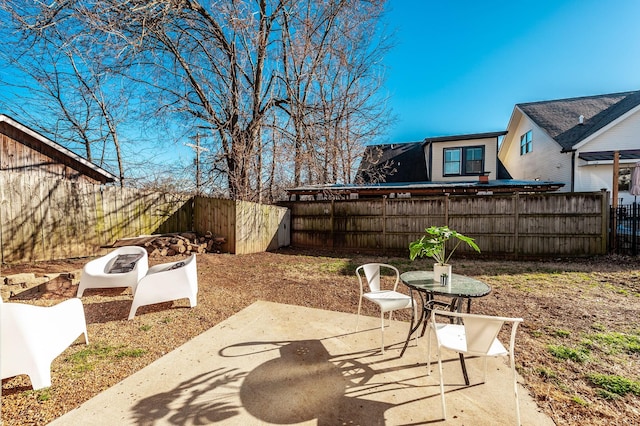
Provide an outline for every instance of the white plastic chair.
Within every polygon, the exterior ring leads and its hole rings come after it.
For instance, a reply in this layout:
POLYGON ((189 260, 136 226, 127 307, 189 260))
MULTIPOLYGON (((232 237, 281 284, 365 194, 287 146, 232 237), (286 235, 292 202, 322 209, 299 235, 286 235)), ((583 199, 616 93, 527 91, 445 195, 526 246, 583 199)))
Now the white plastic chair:
POLYGON ((393 311, 401 309, 410 308, 414 309, 414 318, 416 311, 416 305, 410 296, 396 291, 400 277, 399 269, 391 265, 379 263, 369 263, 359 266, 356 270, 360 286, 360 294, 358 308, 356 331, 358 330, 361 307, 363 297, 379 306, 381 313, 381 351, 384 355, 384 314, 389 312, 389 321, 391 321, 393 311), (391 270, 395 273, 395 281, 391 290, 381 288, 381 272, 382 268, 387 268, 391 270), (368 287, 369 291, 365 293, 365 282, 368 287))
POLYGON ((0 370, 2 379, 22 374, 29 375, 34 390, 51 386, 51 363, 58 356, 83 333, 87 345, 88 339, 83 305, 80 299, 74 298, 62 302, 52 307, 44 307, 18 303, 4 303, 0 300, 1 321, 0 350, 0 370))
POLYGON ((517 373, 515 368, 514 349, 517 327, 524 320, 520 318, 511 318, 462 313, 438 310, 433 310, 430 319, 430 328, 434 333, 429 332, 428 347, 428 374, 430 374, 431 350, 431 335, 435 333, 437 345, 437 353, 440 378, 440 388, 443 419, 446 419, 446 411, 444 393, 444 380, 442 370, 441 349, 445 348, 466 355, 484 357, 484 374, 482 383, 486 382, 487 364, 487 357, 502 356, 509 356, 513 377, 513 388, 515 396, 517 425, 520 425, 520 413, 518 395, 517 373), (508 349, 499 341, 497 337, 504 324, 511 324, 511 335, 508 349), (446 323, 438 323, 435 316, 440 316, 450 318, 446 323))
POLYGON ((144 277, 148 270, 148 255, 145 248, 137 246, 125 246, 116 249, 106 255, 88 262, 83 268, 77 292, 77 297, 81 297, 87 288, 107 288, 130 287, 132 291, 135 295, 136 287, 141 278, 144 277), (139 256, 131 270, 124 272, 118 272, 123 269, 118 267, 118 263, 126 259, 127 254, 133 258, 139 256))
POLYGON ((188 298, 190 302, 190 307, 195 307, 197 303, 198 284, 197 279, 196 254, 192 254, 191 256, 181 261, 171 262, 153 266, 149 268, 148 272, 138 283, 134 296, 128 319, 132 320, 138 307, 158 303, 170 301, 184 298, 188 298))

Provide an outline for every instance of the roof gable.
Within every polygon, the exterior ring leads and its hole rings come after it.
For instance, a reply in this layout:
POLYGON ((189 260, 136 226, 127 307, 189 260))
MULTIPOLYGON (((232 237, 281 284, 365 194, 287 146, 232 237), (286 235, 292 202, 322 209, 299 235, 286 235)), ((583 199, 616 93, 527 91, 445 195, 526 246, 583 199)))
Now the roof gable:
POLYGON ((4 125, 9 126, 4 130, 13 133, 15 140, 19 143, 32 149, 43 153, 58 162, 78 171, 82 174, 102 183, 114 182, 118 178, 112 174, 46 137, 6 115, 0 113, 0 126, 4 125), (14 136, 19 134, 18 139, 14 136))
POLYGON ((560 145, 563 151, 570 151, 580 142, 640 105, 640 90, 620 93, 527 103, 515 105, 560 145), (580 116, 583 116, 583 124, 580 123, 580 116))

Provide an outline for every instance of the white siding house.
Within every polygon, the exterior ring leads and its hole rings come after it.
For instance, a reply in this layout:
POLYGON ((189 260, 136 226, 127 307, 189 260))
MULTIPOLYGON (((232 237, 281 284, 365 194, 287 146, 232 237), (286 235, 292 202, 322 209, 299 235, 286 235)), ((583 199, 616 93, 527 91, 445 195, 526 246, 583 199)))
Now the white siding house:
POLYGON ((598 191, 602 189, 612 191, 614 179, 614 152, 619 152, 619 196, 624 204, 633 201, 628 191, 628 181, 630 170, 640 159, 640 91, 621 93, 520 104, 515 106, 504 138, 499 151, 499 158, 515 179, 560 181, 566 184, 560 191, 598 191))
MULTIPOLYGON (((515 179, 530 180, 549 180, 569 183, 571 174, 570 163, 570 154, 562 153, 556 142, 539 126, 527 116, 516 106, 508 127, 509 131, 503 140, 499 154, 499 158, 515 179), (531 151, 521 154, 520 138, 530 132, 531 151)), ((569 191, 566 185, 561 191, 569 191)))

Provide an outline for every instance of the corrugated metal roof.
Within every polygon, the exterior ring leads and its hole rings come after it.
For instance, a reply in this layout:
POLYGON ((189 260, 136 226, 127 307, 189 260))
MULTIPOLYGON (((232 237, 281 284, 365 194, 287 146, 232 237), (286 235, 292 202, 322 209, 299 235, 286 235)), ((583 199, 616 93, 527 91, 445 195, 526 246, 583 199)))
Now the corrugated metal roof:
MULTIPOLYGON (((593 152, 583 152, 579 153, 578 157, 583 160, 588 161, 613 161, 614 155, 614 151, 595 151, 593 152)), ((619 150, 619 160, 635 160, 640 159, 640 150, 619 150)))
POLYGON ((523 181, 508 179, 504 180, 494 180, 484 183, 478 181, 458 182, 415 182, 393 183, 388 182, 362 185, 354 184, 331 184, 302 186, 286 190, 291 195, 313 195, 327 193, 346 195, 353 193, 366 196, 371 195, 380 196, 390 194, 430 195, 441 194, 476 194, 480 192, 505 193, 522 192, 545 192, 554 191, 564 186, 564 183, 543 181, 523 181))

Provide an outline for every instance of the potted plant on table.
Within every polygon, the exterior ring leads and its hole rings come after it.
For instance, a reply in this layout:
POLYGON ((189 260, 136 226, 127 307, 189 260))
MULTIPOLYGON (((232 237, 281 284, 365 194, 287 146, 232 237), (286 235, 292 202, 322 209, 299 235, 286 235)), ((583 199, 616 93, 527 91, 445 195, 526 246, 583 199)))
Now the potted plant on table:
POLYGON ((444 278, 448 286, 451 282, 451 266, 448 262, 452 255, 461 243, 465 243, 478 252, 481 252, 474 239, 461 234, 445 226, 438 227, 434 225, 425 229, 425 234, 418 240, 414 241, 409 244, 410 254, 410 259, 414 260, 418 257, 432 257, 436 262, 434 265, 434 279, 444 278), (446 244, 451 239, 457 240, 455 244, 451 250, 447 251, 446 244))

